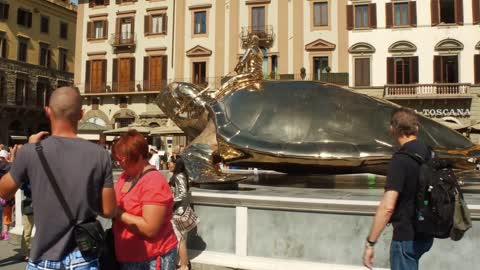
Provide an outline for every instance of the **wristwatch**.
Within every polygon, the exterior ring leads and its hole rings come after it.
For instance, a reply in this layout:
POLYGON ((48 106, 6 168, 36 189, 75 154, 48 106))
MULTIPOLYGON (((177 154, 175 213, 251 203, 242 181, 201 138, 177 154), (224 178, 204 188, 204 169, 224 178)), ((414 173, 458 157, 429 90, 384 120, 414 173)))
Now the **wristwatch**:
POLYGON ((376 243, 376 241, 370 241, 367 236, 366 243, 366 247, 374 247, 376 243))

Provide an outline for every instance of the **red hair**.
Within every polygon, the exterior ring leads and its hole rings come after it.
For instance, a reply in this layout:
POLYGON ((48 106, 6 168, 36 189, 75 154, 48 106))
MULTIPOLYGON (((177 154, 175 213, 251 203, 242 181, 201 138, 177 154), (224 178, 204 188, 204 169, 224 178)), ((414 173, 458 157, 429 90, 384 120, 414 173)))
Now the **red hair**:
POLYGON ((112 149, 112 153, 114 157, 119 158, 125 158, 125 162, 137 162, 140 158, 147 159, 148 155, 148 144, 146 140, 143 135, 134 129, 133 129, 122 135, 119 140, 115 143, 112 149))

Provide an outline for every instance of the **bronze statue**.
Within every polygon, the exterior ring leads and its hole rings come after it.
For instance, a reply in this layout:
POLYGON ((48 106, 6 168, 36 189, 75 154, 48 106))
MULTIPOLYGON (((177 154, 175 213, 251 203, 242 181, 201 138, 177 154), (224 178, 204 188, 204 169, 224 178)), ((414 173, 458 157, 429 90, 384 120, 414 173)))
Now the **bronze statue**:
MULTIPOLYGON (((275 170, 283 172, 308 174, 315 173, 353 173, 366 172, 384 174, 392 154, 395 150, 395 145, 389 134, 389 121, 391 112, 398 106, 390 102, 356 93, 347 89, 314 81, 262 81, 260 51, 254 39, 236 69, 237 74, 210 95, 197 86, 187 83, 173 83, 160 93, 156 101, 158 105, 185 133, 192 140, 185 152, 186 163, 194 180, 200 182, 226 181, 239 179, 220 173, 211 161, 212 153, 218 153, 226 164, 275 170)), ((452 160, 457 168, 466 169, 474 169, 476 159, 480 154, 480 147, 473 144, 460 134, 426 117, 419 116, 420 126, 419 138, 429 144, 442 156, 452 160)))

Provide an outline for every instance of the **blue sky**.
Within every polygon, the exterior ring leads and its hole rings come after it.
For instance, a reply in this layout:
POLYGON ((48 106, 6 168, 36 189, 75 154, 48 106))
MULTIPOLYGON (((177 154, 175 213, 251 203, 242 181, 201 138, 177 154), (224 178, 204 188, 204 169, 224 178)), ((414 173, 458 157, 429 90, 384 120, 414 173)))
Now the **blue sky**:
POLYGON ((78 0, 71 0, 72 3, 78 4, 78 0))

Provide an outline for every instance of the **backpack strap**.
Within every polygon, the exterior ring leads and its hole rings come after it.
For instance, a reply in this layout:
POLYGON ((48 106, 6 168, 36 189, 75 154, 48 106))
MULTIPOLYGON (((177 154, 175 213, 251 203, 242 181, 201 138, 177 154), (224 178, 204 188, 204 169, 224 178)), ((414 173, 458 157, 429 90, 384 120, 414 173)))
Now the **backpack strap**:
POLYGON ((398 154, 405 155, 411 158, 421 165, 427 162, 426 161, 422 156, 421 156, 417 153, 412 153, 405 151, 399 151, 394 154, 398 154))

